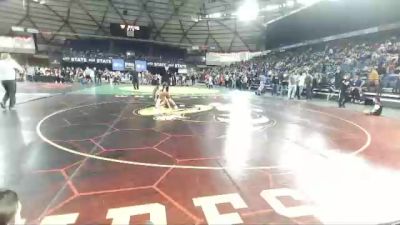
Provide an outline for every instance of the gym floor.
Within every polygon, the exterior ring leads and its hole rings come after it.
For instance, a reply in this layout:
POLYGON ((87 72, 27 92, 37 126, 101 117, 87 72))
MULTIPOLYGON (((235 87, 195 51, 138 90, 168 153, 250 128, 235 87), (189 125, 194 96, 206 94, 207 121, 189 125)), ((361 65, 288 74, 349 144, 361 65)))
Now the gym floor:
POLYGON ((135 93, 129 85, 88 87, 28 83, 19 85, 19 103, 16 111, 4 111, 0 117, 1 187, 12 189, 18 192, 23 206, 22 215, 27 224, 153 224, 356 224, 386 223, 400 220, 398 209, 400 182, 400 120, 390 117, 369 117, 357 111, 320 105, 304 101, 288 101, 280 98, 258 97, 254 93, 195 87, 172 87, 171 92, 180 109, 163 111, 161 116, 142 113, 154 105, 151 94, 154 87, 145 86, 135 93))

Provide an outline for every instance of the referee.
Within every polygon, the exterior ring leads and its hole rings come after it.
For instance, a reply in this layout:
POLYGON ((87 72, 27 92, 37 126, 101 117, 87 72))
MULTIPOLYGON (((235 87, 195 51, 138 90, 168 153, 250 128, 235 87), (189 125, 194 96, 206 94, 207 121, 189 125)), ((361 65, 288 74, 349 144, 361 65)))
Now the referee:
POLYGON ((4 88, 6 92, 1 103, 0 102, 0 106, 4 109, 6 108, 7 101, 10 100, 9 107, 10 111, 14 108, 16 101, 16 71, 17 71, 21 73, 23 72, 23 68, 13 59, 12 59, 10 54, 8 53, 2 53, 0 56, 0 78, 2 85, 4 88))
POLYGON ((139 79, 138 72, 136 70, 130 69, 129 68, 128 72, 131 77, 129 78, 131 79, 134 90, 139 90, 139 79))

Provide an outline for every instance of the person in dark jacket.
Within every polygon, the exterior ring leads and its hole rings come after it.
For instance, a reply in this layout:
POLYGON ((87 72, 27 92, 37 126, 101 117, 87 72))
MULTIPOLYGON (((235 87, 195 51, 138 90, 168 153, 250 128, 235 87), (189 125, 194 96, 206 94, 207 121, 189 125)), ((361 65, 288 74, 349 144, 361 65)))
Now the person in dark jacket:
POLYGON ((274 96, 274 95, 278 95, 278 90, 279 80, 278 76, 274 74, 271 79, 272 89, 271 95, 274 96))
POLYGON ((345 104, 348 98, 349 90, 350 86, 350 82, 348 76, 344 76, 344 77, 341 82, 340 87, 339 99, 338 104, 339 102, 339 108, 345 108, 345 104))
POLYGON ((129 72, 134 90, 139 90, 139 81, 138 72, 131 69, 130 68, 129 72))
POLYGON ((341 74, 343 74, 340 66, 338 66, 336 71, 335 74, 335 89, 337 90, 341 88, 342 83, 343 79, 343 75, 341 74))
POLYGON ((313 77, 308 73, 307 72, 305 79, 306 94, 306 98, 307 100, 311 100, 313 95, 313 77))
POLYGON ((195 84, 195 79, 196 79, 194 74, 191 75, 192 86, 196 85, 195 84))

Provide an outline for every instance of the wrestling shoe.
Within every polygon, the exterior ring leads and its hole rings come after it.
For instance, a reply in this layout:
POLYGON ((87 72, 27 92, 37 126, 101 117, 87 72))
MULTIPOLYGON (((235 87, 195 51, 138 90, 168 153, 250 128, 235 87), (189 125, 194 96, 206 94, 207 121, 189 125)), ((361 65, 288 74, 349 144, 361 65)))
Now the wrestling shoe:
POLYGON ((5 105, 2 101, 0 104, 1 108, 6 109, 5 105))

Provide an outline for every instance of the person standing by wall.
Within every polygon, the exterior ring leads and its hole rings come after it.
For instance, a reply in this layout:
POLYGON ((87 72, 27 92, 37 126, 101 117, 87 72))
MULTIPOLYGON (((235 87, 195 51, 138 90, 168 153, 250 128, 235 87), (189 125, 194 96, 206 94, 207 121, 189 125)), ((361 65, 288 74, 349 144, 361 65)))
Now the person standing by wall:
POLYGON ((103 71, 102 71, 99 69, 98 68, 95 72, 96 80, 97 78, 96 84, 100 84, 101 86, 102 82, 103 71))
POLYGON ((272 88, 271 94, 272 96, 277 95, 278 95, 278 90, 279 80, 278 76, 274 73, 275 74, 272 74, 271 82, 272 88))
POLYGON ((17 70, 20 74, 21 73, 23 72, 23 68, 13 59, 9 53, 4 53, 0 55, 0 78, 2 85, 4 88, 6 92, 1 103, 0 102, 0 106, 4 109, 6 108, 7 101, 10 100, 9 107, 10 111, 14 108, 16 101, 16 72, 17 70))
POLYGON ((134 69, 130 69, 129 71, 129 75, 131 76, 130 80, 131 79, 134 90, 139 90, 139 79, 138 72, 133 70, 134 69))
POLYGON ((247 89, 247 85, 248 81, 247 75, 244 75, 242 78, 241 86, 243 90, 246 90, 247 89))
POLYGON ((213 77, 210 75, 208 78, 208 87, 209 89, 213 88, 213 77))
POLYGON ((338 104, 339 102, 339 108, 345 108, 345 104, 347 100, 348 96, 349 86, 350 88, 350 82, 348 77, 346 74, 343 79, 340 86, 340 90, 338 104))
POLYGON ((284 94, 283 91, 283 87, 284 73, 280 71, 278 73, 278 95, 282 95, 284 94))
POLYGON ((232 89, 236 89, 237 80, 236 75, 237 74, 233 74, 231 78, 231 87, 232 89))
POLYGON ((351 82, 352 89, 351 91, 351 95, 352 101, 353 103, 357 102, 357 103, 361 102, 362 91, 362 87, 364 84, 364 82, 360 79, 359 75, 356 75, 354 79, 351 82))
POLYGON ((396 79, 395 88, 393 89, 393 93, 395 93, 400 94, 400 75, 397 75, 396 79))
POLYGON ((305 87, 305 83, 306 73, 304 72, 305 73, 301 73, 298 78, 298 93, 297 93, 298 95, 297 96, 299 100, 300 100, 303 93, 303 91, 305 87))
POLYGON ((371 86, 375 87, 376 93, 380 92, 379 91, 379 74, 376 69, 375 67, 372 67, 368 76, 368 83, 367 90, 370 91, 371 86))
POLYGON ((306 98, 307 100, 311 100, 312 99, 313 91, 313 78, 307 71, 307 74, 305 76, 305 80, 304 84, 305 82, 306 94, 306 98))
POLYGON ((84 72, 84 77, 87 83, 90 81, 90 83, 94 83, 93 82, 92 75, 94 79, 94 74, 91 69, 87 66, 84 72))
POLYGON ((195 81, 196 79, 194 74, 191 75, 192 86, 196 85, 195 84, 195 81))
POLYGON ((295 75, 295 72, 297 71, 292 71, 292 73, 293 74, 289 75, 289 80, 288 78, 289 83, 288 88, 288 98, 289 100, 294 99, 296 93, 297 85, 297 75, 295 75))
POLYGON ((340 89, 341 85, 341 82, 343 78, 342 73, 341 67, 339 66, 338 66, 335 73, 335 90, 336 90, 340 89))
POLYGON ((261 95, 263 93, 266 83, 266 77, 263 73, 260 77, 260 83, 259 87, 256 92, 256 95, 261 95))

